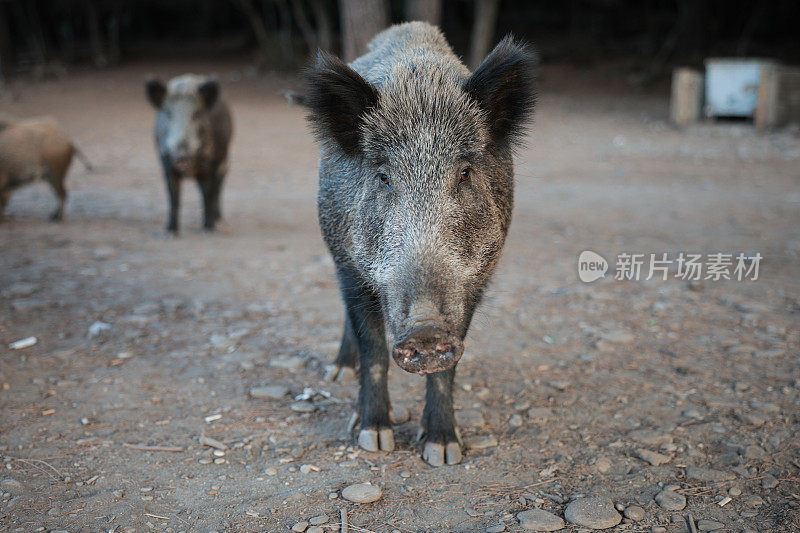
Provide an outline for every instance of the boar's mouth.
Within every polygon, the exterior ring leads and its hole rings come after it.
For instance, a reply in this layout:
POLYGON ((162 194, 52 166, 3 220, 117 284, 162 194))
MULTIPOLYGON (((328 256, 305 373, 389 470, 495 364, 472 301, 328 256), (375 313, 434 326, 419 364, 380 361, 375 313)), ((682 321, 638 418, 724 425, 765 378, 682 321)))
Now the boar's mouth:
POLYGON ((423 375, 443 371, 453 368, 463 355, 464 348, 463 341, 441 329, 431 326, 425 326, 413 330, 393 345, 392 356, 399 367, 408 372, 423 375))

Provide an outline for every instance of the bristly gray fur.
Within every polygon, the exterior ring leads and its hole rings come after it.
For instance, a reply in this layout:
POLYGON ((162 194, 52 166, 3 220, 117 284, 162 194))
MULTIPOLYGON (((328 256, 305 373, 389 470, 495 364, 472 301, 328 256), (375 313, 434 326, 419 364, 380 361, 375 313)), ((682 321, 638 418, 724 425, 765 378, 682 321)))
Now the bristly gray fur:
POLYGON ((318 206, 322 233, 335 262, 347 313, 342 344, 335 363, 339 366, 361 365, 360 411, 362 428, 358 443, 369 450, 393 448, 386 374, 388 364, 384 328, 387 323, 395 341, 391 356, 408 372, 427 373, 428 382, 423 422, 425 441, 423 456, 432 465, 457 463, 461 457, 452 404, 453 377, 472 316, 499 258, 509 228, 513 202, 513 146, 519 142, 533 107, 536 57, 525 47, 506 37, 473 74, 457 58, 438 29, 422 22, 397 25, 374 37, 368 53, 347 65, 332 55, 320 52, 316 65, 306 73, 305 104, 309 109, 309 120, 321 144, 318 206))

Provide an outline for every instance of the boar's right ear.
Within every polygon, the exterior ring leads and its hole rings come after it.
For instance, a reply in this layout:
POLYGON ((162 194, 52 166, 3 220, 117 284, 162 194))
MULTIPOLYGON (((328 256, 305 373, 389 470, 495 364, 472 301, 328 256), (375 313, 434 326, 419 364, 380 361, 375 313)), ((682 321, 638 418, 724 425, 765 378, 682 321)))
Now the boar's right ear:
POLYGON ((145 84, 147 97, 150 102, 156 109, 160 109, 163 103, 167 90, 163 82, 154 78, 149 78, 145 84))
POLYGON ((304 103, 310 110, 308 117, 320 142, 332 138, 347 155, 354 155, 359 152, 361 138, 360 127, 363 115, 368 109, 377 105, 379 96, 377 89, 337 57, 320 50, 315 67, 306 70, 305 77, 304 103))

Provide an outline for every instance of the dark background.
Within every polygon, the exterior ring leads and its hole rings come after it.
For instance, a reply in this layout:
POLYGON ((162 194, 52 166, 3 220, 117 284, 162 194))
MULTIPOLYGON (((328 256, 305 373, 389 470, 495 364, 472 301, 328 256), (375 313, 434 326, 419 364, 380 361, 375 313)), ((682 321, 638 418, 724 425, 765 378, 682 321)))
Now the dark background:
MULTIPOLYGON (((323 45, 341 54, 343 41, 340 2, 331 0, 0 0, 0 63, 4 77, 57 75, 72 66, 106 66, 137 60, 199 56, 249 55, 261 69, 291 71, 307 63, 311 49, 323 45), (320 39, 319 31, 327 24, 330 34, 320 39), (256 27, 260 22, 264 30, 259 37, 256 27)), ((690 0, 546 0, 542 1, 500 0, 495 23, 489 25, 492 43, 509 31, 536 43, 545 62, 569 62, 589 65, 603 60, 631 59, 630 71, 642 74, 636 79, 644 85, 667 74, 673 64, 700 65, 706 56, 753 56, 777 58, 790 63, 800 59, 798 32, 799 3, 795 0, 760 2, 741 0, 694 1, 690 0)), ((440 24, 457 53, 468 58, 477 2, 466 0, 443 0, 440 24)), ((408 17, 408 0, 391 0, 388 4, 390 22, 400 22, 408 17)))

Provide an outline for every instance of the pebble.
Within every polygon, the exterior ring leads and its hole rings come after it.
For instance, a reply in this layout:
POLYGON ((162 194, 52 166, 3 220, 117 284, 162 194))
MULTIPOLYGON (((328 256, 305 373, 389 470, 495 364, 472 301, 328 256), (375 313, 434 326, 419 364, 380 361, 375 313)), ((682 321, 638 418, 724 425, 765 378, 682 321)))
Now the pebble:
POLYGON ((326 523, 329 521, 329 517, 326 515, 319 515, 309 519, 309 523, 312 525, 318 526, 326 523))
POLYGON ((291 531, 299 533, 305 532, 309 525, 310 524, 306 521, 301 521, 296 523, 292 526, 291 531))
POLYGON ((412 475, 410 471, 406 470, 405 470, 401 472, 400 475, 403 478, 410 478, 412 475))
POLYGON ((112 327, 112 325, 101 321, 96 321, 89 326, 87 334, 89 338, 93 338, 98 336, 104 331, 110 330, 112 327))
POLYGON ((699 531, 714 531, 725 528, 724 524, 716 521, 710 520, 702 519, 697 521, 696 526, 699 531))
POLYGON ((743 456, 748 459, 762 459, 767 457, 767 452, 762 448, 758 446, 754 445, 750 445, 745 448, 743 456))
POLYGON ((601 338, 607 342, 625 344, 635 341, 634 335, 629 332, 621 330, 615 330, 613 331, 609 331, 601 334, 601 338))
POLYGON ((615 509, 613 504, 610 500, 599 497, 588 497, 575 500, 568 504, 565 510, 565 517, 567 521, 577 525, 594 529, 605 529, 615 526, 621 522, 622 517, 615 509))
POLYGON ((642 444, 657 447, 663 444, 667 444, 672 443, 673 439, 670 435, 653 430, 645 429, 631 431, 628 436, 633 440, 642 444))
POLYGON ((652 526, 651 531, 651 533, 666 533, 667 531, 667 529, 665 527, 661 526, 652 526))
POLYGON ((745 498, 744 502, 746 506, 751 507, 755 507, 760 506, 764 504, 764 500, 760 496, 756 495, 752 495, 745 498))
POLYGON ((304 464, 300 466, 300 472, 304 474, 308 474, 312 472, 316 472, 320 471, 320 468, 310 464, 304 464))
POLYGON ((777 479, 771 474, 766 474, 762 479, 762 487, 766 489, 773 489, 777 487, 779 483, 777 479))
POLYGON ((610 459, 606 457, 600 457, 596 459, 594 465, 595 469, 600 473, 606 473, 612 467, 612 463, 610 459))
POLYGON ((736 415, 742 423, 746 424, 751 425, 759 427, 764 425, 766 423, 766 419, 763 415, 756 413, 744 412, 740 412, 736 415))
POLYGON ((465 437, 465 446, 470 449, 478 450, 496 447, 498 443, 495 437, 491 435, 475 435, 477 436, 465 437))
POLYGON ((636 453, 639 458, 645 461, 654 466, 659 466, 669 462, 671 460, 669 456, 665 455, 645 449, 641 448, 636 450, 636 453))
POLYGON ((731 480, 735 478, 735 475, 729 472, 722 471, 713 469, 709 469, 697 467, 686 467, 686 475, 688 478, 703 482, 718 482, 731 480))
POLYGON ((645 511, 641 506, 631 505, 626 508, 624 512, 624 516, 629 519, 636 521, 639 521, 643 519, 645 515, 645 511))
POLYGON ((272 358, 268 365, 274 368, 287 369, 297 369, 303 367, 307 361, 303 358, 298 356, 278 356, 272 358))
POLYGON ((313 403, 305 401, 299 401, 291 404, 290 409, 295 412, 304 413, 310 413, 315 411, 316 407, 313 403))
POLYGON ((485 425, 484 417, 481 411, 477 409, 464 409, 462 410, 455 411, 455 417, 457 425, 464 428, 473 427, 481 427, 485 425))
POLYGON ((505 532, 506 528, 504 524, 501 523, 496 525, 489 527, 484 530, 485 533, 500 533, 505 532))
POLYGON ((198 463, 206 465, 206 464, 210 464, 214 461, 209 457, 204 457, 200 459, 199 459, 198 463))
POLYGON ((553 414, 551 409, 546 407, 532 407, 527 411, 527 415, 531 420, 538 421, 545 421, 552 418, 553 414))
POLYGON ((346 487, 342 492, 342 497, 349 501, 356 503, 370 503, 376 501, 381 498, 382 492, 380 488, 369 483, 358 483, 346 487))
POLYGON ((731 496, 736 497, 741 495, 742 494, 742 490, 738 487, 733 487, 729 488, 728 494, 731 496))
POLYGON ((319 526, 312 526, 307 529, 306 533, 324 533, 324 528, 323 528, 319 526))
POLYGON ((523 421, 522 417, 518 414, 513 414, 509 419, 508 424, 513 427, 520 427, 523 425, 523 421))
POLYGON ((20 482, 15 479, 11 478, 7 478, 0 481, 0 490, 3 492, 7 492, 13 495, 17 495, 21 494, 25 492, 25 486, 20 482))
POLYGON ((678 511, 684 509, 686 505, 686 497, 682 494, 669 490, 663 490, 656 495, 655 498, 656 503, 662 508, 668 511, 678 511))
POLYGON ((525 530, 547 532, 560 530, 565 527, 565 523, 563 519, 542 509, 536 508, 524 511, 516 515, 520 522, 520 526, 525 530))
POLYGON ((270 467, 265 469, 264 473, 269 476, 273 476, 277 475, 277 470, 274 468, 270 467))
POLYGON ((280 385, 274 385, 272 386, 267 386, 255 387, 250 389, 250 397, 258 399, 279 399, 285 397, 289 391, 288 387, 280 385))

